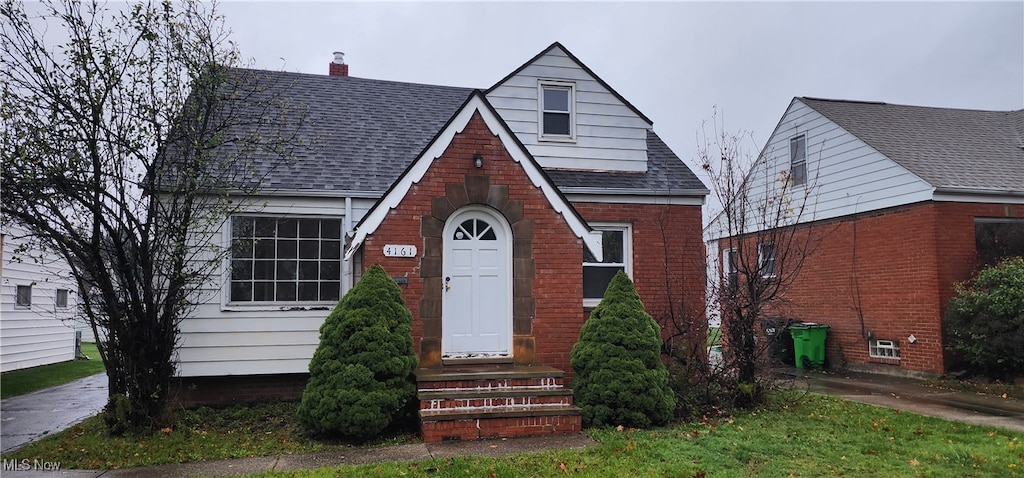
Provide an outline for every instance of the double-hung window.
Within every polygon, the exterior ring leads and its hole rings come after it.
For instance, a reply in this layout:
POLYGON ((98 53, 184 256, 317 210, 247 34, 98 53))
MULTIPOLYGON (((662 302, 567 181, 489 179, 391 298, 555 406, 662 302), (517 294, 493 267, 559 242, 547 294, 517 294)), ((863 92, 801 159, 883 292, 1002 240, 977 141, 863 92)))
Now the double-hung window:
POLYGON ((302 303, 335 302, 339 299, 341 290, 342 250, 341 220, 336 218, 307 218, 263 216, 238 216, 231 219, 231 257, 229 303, 302 303))
POLYGON ((758 267, 761 277, 766 278, 774 278, 776 275, 776 251, 774 243, 761 243, 758 247, 759 258, 758 261, 759 267, 758 267))
POLYGON ((725 275, 725 284, 729 291, 735 291, 738 287, 737 249, 733 248, 729 248, 724 251, 723 256, 723 267, 725 275))
POLYGON ((16 298, 15 307, 21 309, 26 309, 31 307, 32 303, 32 285, 17 285, 16 290, 16 298))
POLYGON ((574 87, 573 83, 557 82, 545 82, 539 83, 539 99, 540 121, 539 136, 540 140, 571 141, 575 139, 575 102, 574 87))
POLYGON ((56 289, 55 296, 55 306, 59 308, 68 308, 69 289, 56 289))
POLYGON ((791 139, 790 146, 790 176, 794 185, 801 185, 806 183, 807 178, 806 155, 806 138, 803 134, 791 139))
POLYGON ((590 250, 584 247, 583 280, 584 306, 590 307, 595 306, 600 302, 611 280, 618 271, 623 271, 632 278, 631 261, 631 228, 627 225, 595 225, 594 229, 602 232, 603 259, 598 262, 590 250))

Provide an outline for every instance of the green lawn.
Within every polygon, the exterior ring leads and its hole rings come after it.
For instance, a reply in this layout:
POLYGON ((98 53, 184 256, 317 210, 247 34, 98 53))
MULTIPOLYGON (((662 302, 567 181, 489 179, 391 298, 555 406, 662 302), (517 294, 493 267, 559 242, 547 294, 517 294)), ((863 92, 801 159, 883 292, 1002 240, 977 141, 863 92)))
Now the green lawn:
MULTIPOLYGON (((569 474, 576 476, 839 476, 1024 476, 1024 443, 1020 434, 997 428, 969 425, 845 401, 830 396, 810 395, 796 404, 779 404, 718 419, 652 430, 598 429, 589 432, 600 444, 581 451, 556 451, 497 458, 467 457, 409 463, 390 463, 258 475, 270 477, 369 476, 551 476, 569 474)), ((94 418, 3 458, 8 459, 42 459, 61 462, 63 468, 115 468, 218 459, 348 449, 346 444, 320 442, 307 437, 294 425, 295 404, 283 403, 246 408, 204 409, 184 412, 176 426, 149 437, 108 438, 104 434, 101 420, 94 418)), ((401 435, 373 444, 408 443, 415 438, 401 435)))
POLYGON ((64 384, 80 378, 86 377, 103 371, 104 367, 100 357, 95 343, 82 342, 82 352, 91 360, 78 360, 20 370, 0 374, 0 398, 7 398, 24 394, 38 390, 64 384))

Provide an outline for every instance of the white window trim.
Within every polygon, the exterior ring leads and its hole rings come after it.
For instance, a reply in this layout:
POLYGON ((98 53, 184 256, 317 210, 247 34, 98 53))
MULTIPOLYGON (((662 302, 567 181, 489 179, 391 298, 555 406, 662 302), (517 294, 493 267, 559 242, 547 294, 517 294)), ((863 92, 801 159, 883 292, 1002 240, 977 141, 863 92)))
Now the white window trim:
POLYGON ((764 246, 772 246, 772 272, 769 274, 761 274, 761 278, 771 279, 776 277, 778 272, 777 255, 777 250, 773 242, 758 243, 758 273, 760 274, 764 267, 765 261, 765 256, 763 253, 764 246))
MULTIPOLYGON (((538 118, 537 129, 538 141, 553 142, 575 142, 577 137, 576 106, 576 84, 571 82, 548 80, 538 80, 537 103, 538 118), (569 92, 568 106, 569 110, 569 121, 570 135, 544 134, 544 87, 567 88, 569 92)), ((551 111, 561 113, 561 111, 551 111)))
POLYGON ((297 219, 336 219, 340 221, 342 226, 341 236, 342 248, 341 271, 342 275, 339 296, 339 301, 347 291, 344 282, 344 271, 350 265, 344 259, 344 251, 349 239, 344 229, 345 225, 344 216, 305 214, 290 214, 281 212, 259 211, 252 212, 240 212, 230 215, 224 223, 221 232, 221 246, 224 251, 220 275, 222 282, 220 289, 221 311, 291 311, 314 310, 330 310, 337 305, 337 301, 242 301, 234 302, 230 301, 231 288, 232 234, 232 220, 236 217, 267 217, 297 219))
POLYGON ((897 360, 901 359, 899 344, 897 341, 887 340, 877 340, 873 339, 869 341, 869 357, 874 358, 889 359, 893 359, 897 360), (884 350, 889 351, 894 355, 883 355, 877 352, 884 350))
POLYGON ((790 173, 790 177, 794 178, 793 183, 794 186, 798 186, 805 185, 807 182, 808 171, 807 160, 807 138, 806 134, 800 134, 793 136, 790 140, 790 152, 789 157, 790 173), (803 157, 797 162, 793 156, 793 152, 794 142, 800 140, 802 139, 804 147, 803 150, 803 157), (795 175, 793 172, 796 168, 797 163, 803 167, 803 172, 802 181, 798 182, 795 180, 795 175))
MULTIPOLYGON (((628 277, 633 281, 633 258, 632 224, 628 223, 600 222, 591 222, 590 225, 594 231, 613 230, 619 230, 623 231, 623 246, 624 250, 623 263, 624 270, 628 277)), ((584 308, 591 309, 595 307, 600 303, 601 299, 597 298, 583 298, 583 304, 584 308)), ((590 267, 599 267, 603 266, 612 267, 608 264, 595 264, 590 267)), ((586 268, 588 263, 584 262, 583 264, 586 268)))
POLYGON ((33 287, 31 284, 27 285, 23 284, 18 284, 20 285, 16 285, 15 292, 15 309, 22 310, 26 310, 31 309, 32 305, 33 287), (20 302, 21 296, 20 291, 23 287, 27 287, 29 292, 28 293, 28 303, 24 304, 20 302))

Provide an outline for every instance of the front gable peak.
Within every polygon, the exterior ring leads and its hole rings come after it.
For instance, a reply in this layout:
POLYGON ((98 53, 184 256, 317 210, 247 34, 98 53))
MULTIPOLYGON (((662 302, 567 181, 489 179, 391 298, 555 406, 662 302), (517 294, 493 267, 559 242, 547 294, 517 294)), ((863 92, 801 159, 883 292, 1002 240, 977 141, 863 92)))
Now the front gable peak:
POLYGON ((398 208, 414 184, 419 183, 435 161, 443 155, 458 134, 464 131, 474 117, 479 117, 491 133, 499 139, 511 159, 520 165, 534 187, 539 188, 554 211, 560 214, 572 232, 581 239, 589 250, 600 256, 602 249, 602 233, 593 231, 554 184, 490 104, 482 92, 476 89, 462 106, 387 191, 367 213, 357 225, 345 255, 346 260, 352 257, 368 236, 376 231, 392 209, 398 208))

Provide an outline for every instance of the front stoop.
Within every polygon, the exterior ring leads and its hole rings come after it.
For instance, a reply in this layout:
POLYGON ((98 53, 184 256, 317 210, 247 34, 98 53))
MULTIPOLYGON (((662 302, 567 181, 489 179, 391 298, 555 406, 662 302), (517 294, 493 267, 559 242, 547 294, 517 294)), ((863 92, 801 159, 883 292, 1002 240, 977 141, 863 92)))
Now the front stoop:
POLYGON ((551 367, 504 364, 467 364, 463 365, 449 365, 436 369, 419 369, 415 372, 418 388, 420 427, 424 442, 436 442, 448 440, 474 440, 486 438, 535 436, 578 433, 581 429, 581 410, 573 405, 572 390, 564 386, 564 372, 551 367))

